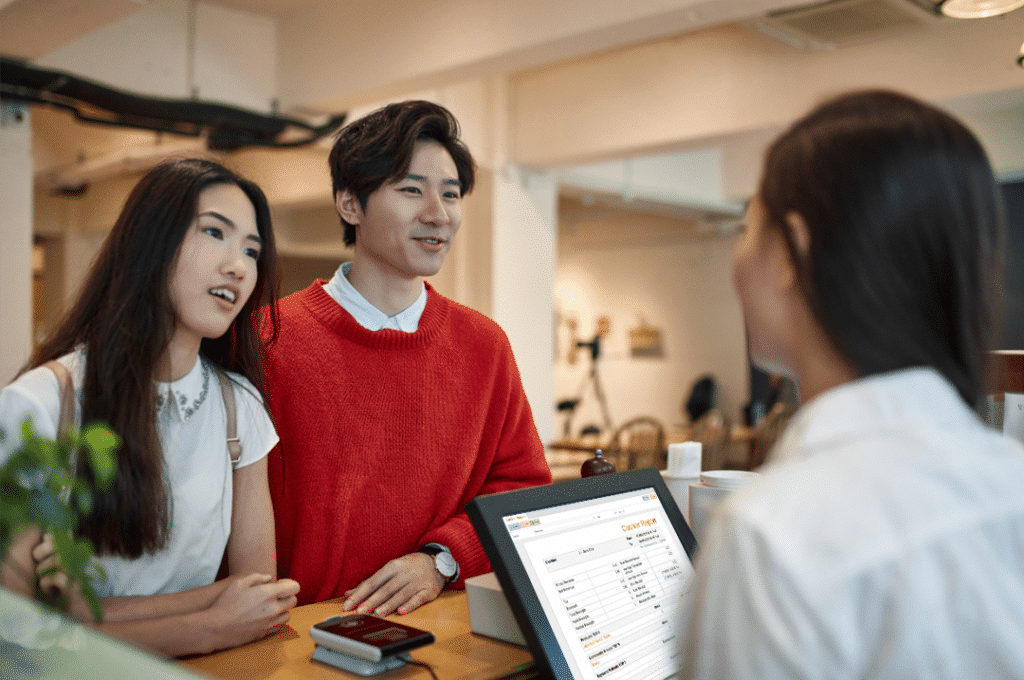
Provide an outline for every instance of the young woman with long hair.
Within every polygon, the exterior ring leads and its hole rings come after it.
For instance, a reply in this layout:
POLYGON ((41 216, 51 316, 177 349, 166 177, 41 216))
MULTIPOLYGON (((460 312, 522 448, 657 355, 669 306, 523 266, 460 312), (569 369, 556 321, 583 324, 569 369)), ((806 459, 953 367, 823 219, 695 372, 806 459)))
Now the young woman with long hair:
MULTIPOLYGON (((256 326, 257 310, 267 306, 269 327, 276 325, 273 305, 279 276, 267 198, 256 185, 208 159, 178 159, 161 163, 146 174, 132 190, 75 303, 20 376, 0 393, 0 425, 9 435, 0 452, 4 458, 20 444, 21 422, 30 415, 37 433, 48 438, 57 435, 60 389, 56 372, 44 365, 54 360, 70 372, 76 397, 76 425, 103 420, 122 438, 113 487, 95 495, 93 507, 79 531, 93 542, 106 577, 92 581, 103 605, 103 631, 167 655, 181 655, 237 645, 265 635, 286 620, 299 586, 290 580, 277 581, 272 508, 268 491, 266 455, 279 439, 263 403, 266 392, 262 360, 265 347, 256 326), (228 443, 228 394, 221 395, 222 374, 233 397, 241 453, 233 459, 228 443), (216 580, 223 562, 228 577, 216 580)), ((50 545, 37 534, 20 538, 8 557, 4 582, 25 593, 24 572, 50 562, 50 545)), ((88 619, 87 609, 71 587, 71 612, 88 619)))
POLYGON ((734 254, 733 277, 749 333, 751 355, 761 367, 796 378, 803 402, 769 456, 760 478, 724 501, 710 521, 698 553, 682 659, 685 678, 1020 678, 1024 655, 1024 448, 984 424, 986 355, 997 337, 1003 216, 1000 192, 981 144, 962 123, 935 107, 891 91, 849 93, 824 103, 796 123, 769 147, 758 191, 748 206, 745 229, 734 254))

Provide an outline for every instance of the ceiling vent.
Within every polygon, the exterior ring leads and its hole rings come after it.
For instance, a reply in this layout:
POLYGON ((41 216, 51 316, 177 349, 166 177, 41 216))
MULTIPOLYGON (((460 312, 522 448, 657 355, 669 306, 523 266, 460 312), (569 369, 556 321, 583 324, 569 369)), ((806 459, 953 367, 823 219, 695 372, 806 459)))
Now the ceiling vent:
POLYGON ((928 0, 830 0, 792 10, 771 13, 751 23, 755 29, 787 44, 800 49, 829 49, 882 37, 899 31, 929 26, 943 19, 935 10, 935 2, 928 0))

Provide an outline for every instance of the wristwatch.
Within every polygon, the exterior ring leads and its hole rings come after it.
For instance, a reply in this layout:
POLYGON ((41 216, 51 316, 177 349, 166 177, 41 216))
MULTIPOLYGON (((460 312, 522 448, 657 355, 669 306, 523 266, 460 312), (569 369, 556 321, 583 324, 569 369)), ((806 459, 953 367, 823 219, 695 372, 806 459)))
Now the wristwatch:
POLYGON ((430 543, 416 551, 434 557, 435 567, 440 574, 446 579, 445 585, 452 583, 459 577, 460 569, 449 548, 439 543, 430 543))

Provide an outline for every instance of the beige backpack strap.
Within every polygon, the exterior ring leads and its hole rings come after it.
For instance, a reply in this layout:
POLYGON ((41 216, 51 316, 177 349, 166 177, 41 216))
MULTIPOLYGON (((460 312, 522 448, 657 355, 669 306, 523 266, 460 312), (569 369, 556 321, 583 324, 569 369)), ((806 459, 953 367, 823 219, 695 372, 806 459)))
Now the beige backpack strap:
POLYGON ((58 437, 68 429, 74 429, 74 401, 75 395, 71 375, 67 368, 56 360, 45 362, 44 366, 53 372, 57 377, 59 388, 60 412, 57 429, 58 437))
MULTIPOLYGON (((72 378, 67 368, 56 360, 51 360, 42 365, 54 373, 58 382, 59 390, 60 412, 57 427, 57 435, 58 439, 65 432, 74 430, 74 412, 75 396, 72 378)), ((69 502, 72 488, 68 485, 61 488, 60 497, 65 503, 69 502)), ((73 451, 70 460, 72 470, 76 469, 77 459, 77 451, 73 451)))
POLYGON ((227 419, 227 445, 232 466, 235 467, 239 461, 242 454, 242 447, 236 432, 236 406, 232 382, 224 372, 217 368, 216 373, 218 377, 222 393, 227 419))

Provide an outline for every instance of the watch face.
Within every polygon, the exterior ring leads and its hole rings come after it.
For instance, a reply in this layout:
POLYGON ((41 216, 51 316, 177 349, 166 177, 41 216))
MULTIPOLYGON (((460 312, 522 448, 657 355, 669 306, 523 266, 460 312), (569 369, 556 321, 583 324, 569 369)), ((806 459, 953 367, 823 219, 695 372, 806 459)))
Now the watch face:
POLYGON ((446 578, 450 578, 456 573, 457 565, 452 555, 448 552, 444 551, 439 553, 435 556, 435 565, 439 572, 446 578))

